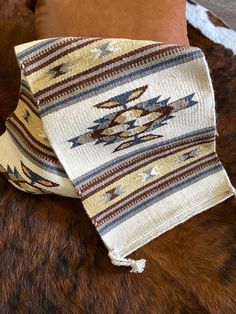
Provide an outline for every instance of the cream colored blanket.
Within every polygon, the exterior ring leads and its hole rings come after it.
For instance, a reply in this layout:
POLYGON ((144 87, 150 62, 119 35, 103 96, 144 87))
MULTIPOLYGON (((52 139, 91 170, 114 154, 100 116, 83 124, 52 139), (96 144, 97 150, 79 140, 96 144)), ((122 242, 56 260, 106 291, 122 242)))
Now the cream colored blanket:
POLYGON ((116 265, 132 266, 132 272, 143 272, 145 260, 136 261, 125 257, 161 234, 201 212, 235 194, 234 190, 224 169, 217 156, 215 147, 216 127, 214 101, 214 94, 207 64, 203 53, 199 48, 179 46, 150 41, 112 38, 80 38, 55 38, 36 41, 17 46, 15 50, 21 71, 21 88, 18 105, 15 111, 6 121, 7 130, 0 138, 0 160, 1 170, 12 184, 26 192, 35 193, 51 193, 80 198, 91 221, 108 249, 112 263, 116 265))

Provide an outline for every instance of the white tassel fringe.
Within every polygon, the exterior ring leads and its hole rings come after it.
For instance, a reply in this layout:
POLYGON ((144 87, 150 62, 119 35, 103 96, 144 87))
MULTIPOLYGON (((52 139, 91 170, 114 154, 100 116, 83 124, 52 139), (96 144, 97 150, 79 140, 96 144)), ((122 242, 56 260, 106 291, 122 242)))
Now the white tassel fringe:
POLYGON ((131 268, 130 272, 138 273, 142 273, 144 271, 146 260, 144 259, 137 260, 129 259, 122 257, 114 251, 108 253, 109 256, 113 265, 120 266, 131 266, 131 268))

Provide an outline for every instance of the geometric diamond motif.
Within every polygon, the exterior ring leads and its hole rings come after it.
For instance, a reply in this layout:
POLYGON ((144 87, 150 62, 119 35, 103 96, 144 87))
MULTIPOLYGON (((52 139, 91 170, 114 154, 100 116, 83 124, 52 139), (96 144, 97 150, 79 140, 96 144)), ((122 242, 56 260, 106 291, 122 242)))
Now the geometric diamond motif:
POLYGON ((160 174, 160 171, 158 167, 156 166, 151 168, 150 168, 143 172, 139 174, 141 176, 143 180, 142 181, 144 182, 151 179, 157 175, 158 174, 160 174))
POLYGON ((104 200, 104 202, 105 204, 109 202, 119 196, 123 194, 124 192, 121 188, 121 186, 117 186, 117 187, 110 189, 112 190, 107 191, 103 194, 104 200))
POLYGON ((94 48, 89 51, 93 52, 95 55, 95 59, 100 58, 101 58, 110 54, 111 54, 116 51, 120 50, 121 49, 115 46, 115 42, 111 41, 106 43, 105 43, 94 48))
POLYGON ((56 66, 49 70, 46 74, 50 75, 50 79, 52 79, 64 74, 71 70, 70 63, 68 60, 67 62, 65 62, 61 64, 56 66))
POLYGON ((30 113, 29 114, 28 110, 25 109, 23 114, 22 117, 28 124, 30 123, 32 119, 30 113))
POLYGON ((146 85, 126 92, 111 98, 101 103, 95 105, 94 107, 101 109, 111 110, 114 111, 104 116, 93 121, 95 125, 88 127, 89 131, 85 133, 70 139, 68 141, 71 145, 71 149, 90 142, 94 142, 94 145, 102 144, 105 146, 121 142, 123 142, 114 148, 114 152, 128 148, 141 143, 157 139, 164 135, 151 133, 155 130, 167 124, 171 119, 175 118, 175 112, 188 108, 197 104, 197 101, 192 100, 194 93, 186 96, 173 102, 169 102, 170 98, 160 100, 161 96, 158 96, 138 103, 134 105, 130 105, 131 102, 141 97, 142 94, 147 90, 148 86, 146 85), (118 107, 117 111, 113 110, 118 107))
POLYGON ((193 150, 192 150, 183 154, 178 157, 180 159, 178 160, 182 162, 195 157, 199 155, 200 151, 199 153, 199 149, 195 149, 193 150))

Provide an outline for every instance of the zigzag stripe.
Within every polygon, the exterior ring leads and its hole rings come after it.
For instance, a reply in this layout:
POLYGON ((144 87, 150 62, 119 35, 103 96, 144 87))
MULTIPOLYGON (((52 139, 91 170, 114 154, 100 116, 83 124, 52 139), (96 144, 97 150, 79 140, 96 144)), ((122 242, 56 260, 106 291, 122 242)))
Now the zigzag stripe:
MULTIPOLYGON (((145 54, 138 55, 138 59, 136 53, 129 61, 126 57, 127 62, 123 62, 123 55, 119 64, 112 64, 112 67, 106 68, 105 66, 105 71, 101 71, 93 73, 89 76, 84 76, 84 72, 77 75, 69 78, 61 82, 62 85, 58 91, 58 87, 55 91, 53 84, 50 88, 50 92, 43 96, 39 97, 38 96, 41 91, 34 95, 40 100, 40 107, 44 107, 46 104, 54 102, 60 97, 64 98, 68 95, 79 89, 85 91, 91 89, 91 87, 101 83, 101 81, 104 82, 108 81, 113 77, 118 77, 124 73, 122 72, 134 72, 138 69, 142 69, 155 61, 160 63, 159 59, 162 61, 167 61, 175 57, 180 55, 180 51, 173 48, 168 47, 160 50, 156 50, 153 52, 146 53, 147 51, 145 50, 145 54)), ((103 64, 98 70, 104 70, 103 64)))
POLYGON ((214 163, 218 162, 218 158, 214 152, 199 158, 172 171, 160 177, 155 180, 148 183, 132 192, 121 199, 114 204, 105 209, 94 216, 95 219, 107 217, 112 215, 118 211, 122 211, 131 206, 129 205, 135 204, 155 193, 155 188, 164 184, 166 185, 172 180, 177 180, 185 173, 190 170, 193 173, 199 170, 199 167, 214 162, 214 163))
POLYGON ((32 98, 25 90, 21 89, 19 97, 19 99, 23 101, 36 116, 38 116, 38 108, 36 106, 35 102, 32 101, 32 98))

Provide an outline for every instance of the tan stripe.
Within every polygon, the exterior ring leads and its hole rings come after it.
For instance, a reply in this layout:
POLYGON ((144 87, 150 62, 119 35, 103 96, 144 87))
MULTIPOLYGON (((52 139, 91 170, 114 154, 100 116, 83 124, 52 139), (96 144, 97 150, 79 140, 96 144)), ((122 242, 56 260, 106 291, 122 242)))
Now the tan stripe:
POLYGON ((61 165, 60 164, 58 160, 55 156, 50 155, 37 148, 34 144, 34 142, 35 140, 32 141, 28 138, 32 136, 29 135, 31 134, 23 131, 27 131, 19 128, 11 120, 8 120, 7 125, 8 129, 14 134, 15 133, 19 136, 26 147, 38 157, 40 157, 39 156, 45 160, 51 161, 57 165, 57 167, 61 165), (27 136, 28 134, 29 136, 29 137, 27 136))
MULTIPOLYGON (((49 90, 51 91, 50 95, 44 97, 40 97, 41 102, 41 106, 50 101, 50 102, 59 97, 63 94, 63 97, 71 93, 76 90, 80 89, 84 89, 87 87, 97 83, 102 80, 109 79, 113 76, 117 75, 123 72, 131 69, 135 66, 139 67, 146 63, 154 60, 161 57, 161 53, 165 53, 165 58, 172 54, 170 53, 176 51, 171 47, 166 48, 159 50, 161 51, 156 51, 132 60, 125 63, 120 64, 117 66, 104 71, 103 72, 92 76, 86 79, 78 80, 84 76, 84 72, 71 77, 60 82, 62 89, 53 93, 53 90, 58 83, 50 86, 49 90), (71 83, 74 81, 75 79, 75 83, 71 83), (168 55, 166 54, 168 51, 168 55)), ((37 97, 41 94, 45 93, 45 89, 35 94, 35 97, 37 97)), ((104 69, 104 63, 99 67, 104 69)), ((125 57, 123 56, 119 57, 121 60, 125 57)))
POLYGON ((144 199, 151 195, 155 194, 156 192, 168 187, 169 184, 175 183, 188 176, 206 167, 219 162, 217 157, 213 157, 212 159, 205 161, 204 160, 216 154, 214 153, 208 155, 178 169, 178 173, 170 179, 167 178, 172 174, 176 174, 176 170, 171 172, 157 180, 150 183, 144 187, 132 193, 123 199, 119 202, 114 205, 117 207, 111 206, 113 207, 107 209, 93 217, 93 220, 96 221, 97 227, 101 226, 103 224, 108 220, 115 217, 118 214, 124 211, 132 205, 139 202, 144 199), (193 167, 190 166, 199 161, 204 161, 197 166, 193 167), (179 170, 186 170, 180 173, 179 174, 179 170), (167 179, 163 182, 159 184, 163 179, 167 179), (139 191, 140 192, 138 196, 135 197, 139 191), (124 204, 128 199, 129 201, 124 204), (108 213, 105 216, 104 213, 108 213), (99 218, 101 216, 104 218, 99 218))
POLYGON ((150 183, 159 178, 164 176, 174 170, 178 173, 178 169, 185 165, 189 164, 200 158, 204 157, 210 153, 214 150, 214 143, 210 142, 211 143, 200 144, 202 145, 197 144, 191 148, 186 148, 179 153, 178 152, 167 157, 152 162, 145 166, 139 168, 128 175, 124 175, 124 176, 107 187, 101 189, 95 194, 88 198, 83 201, 84 206, 90 208, 90 215, 92 216, 104 210, 109 207, 110 208, 114 206, 127 196, 140 189, 145 189, 145 186, 150 183), (114 189, 119 186, 120 186, 123 192, 123 193, 109 200, 105 201, 105 196, 112 189, 114 189), (181 161, 179 158, 180 156, 193 150, 194 149, 198 149, 198 154, 194 157, 181 161), (145 177, 145 171, 152 169, 157 173, 152 177, 146 180, 145 177))
POLYGON ((113 65, 118 62, 123 61, 124 58, 134 57, 138 54, 154 47, 159 47, 163 45, 164 44, 153 44, 146 46, 136 49, 124 54, 120 55, 119 56, 115 58, 99 64, 88 69, 71 77, 65 79, 65 80, 55 83, 55 84, 45 88, 46 89, 41 90, 35 94, 36 97, 40 96, 45 93, 61 86, 62 86, 63 88, 64 84, 69 83, 88 75, 98 71, 99 70, 101 71, 102 69, 111 65, 113 65))
POLYGON ((19 96, 19 100, 20 99, 33 111, 36 116, 38 116, 38 113, 35 105, 33 105, 31 100, 28 97, 25 92, 21 91, 19 96))
POLYGON ((77 42, 81 42, 81 40, 80 38, 76 38, 70 37, 68 38, 62 39, 58 41, 54 42, 48 44, 46 40, 43 46, 43 47, 35 49, 36 50, 32 51, 30 55, 25 57, 24 58, 28 65, 31 65, 37 62, 42 60, 46 57, 51 55, 55 52, 59 50, 61 48, 65 47, 70 44, 73 43, 77 42))
POLYGON ((90 181, 86 184, 81 186, 80 190, 83 195, 83 200, 84 200, 96 193, 102 188, 103 189, 111 184, 116 181, 120 179, 125 175, 127 175, 137 170, 141 167, 143 167, 156 160, 164 158, 176 153, 180 152, 185 149, 195 146, 197 144, 202 144, 206 143, 213 142, 214 138, 211 136, 207 136, 203 139, 204 138, 188 143, 180 143, 174 147, 171 147, 169 151, 167 151, 164 149, 158 150, 160 151, 153 150, 147 155, 148 159, 143 156, 138 157, 133 159, 132 162, 123 163, 120 167, 116 167, 116 173, 114 174, 109 171, 99 177, 97 177, 90 181))
MULTIPOLYGON (((26 61, 24 62, 25 68, 25 72, 23 73, 27 76, 43 68, 59 58, 63 57, 72 52, 82 48, 96 41, 100 40, 102 39, 94 39, 86 42, 77 46, 72 47, 57 54, 56 56, 52 57, 46 61, 44 62, 40 62, 40 64, 36 63, 40 61, 41 61, 41 55, 39 56, 36 55, 35 59, 34 60, 26 61), (28 66, 28 71, 27 69, 28 66)), ((64 43, 60 45, 60 48, 66 47, 67 43, 64 43)), ((49 55, 52 54, 47 52, 48 56, 49 55)))
POLYGON ((39 149, 43 149, 43 151, 47 154, 52 155, 50 156, 55 157, 55 153, 51 146, 44 145, 44 144, 36 139, 23 123, 18 117, 18 116, 13 113, 13 114, 10 120, 11 120, 12 124, 13 122, 15 126, 23 132, 25 133, 25 136, 27 136, 30 142, 34 142, 39 148, 39 149))

